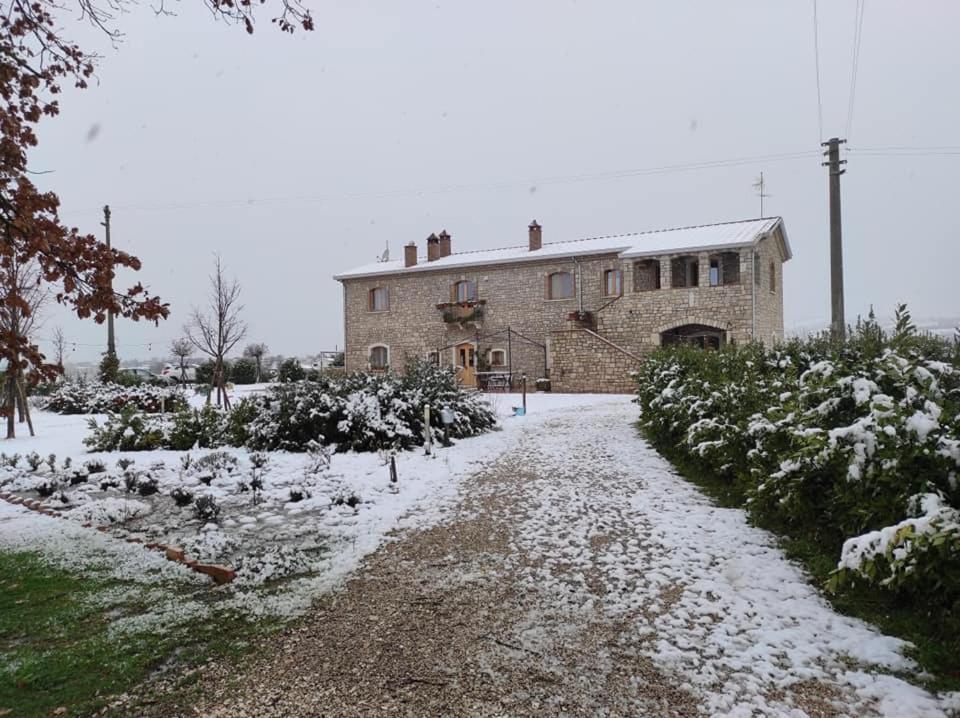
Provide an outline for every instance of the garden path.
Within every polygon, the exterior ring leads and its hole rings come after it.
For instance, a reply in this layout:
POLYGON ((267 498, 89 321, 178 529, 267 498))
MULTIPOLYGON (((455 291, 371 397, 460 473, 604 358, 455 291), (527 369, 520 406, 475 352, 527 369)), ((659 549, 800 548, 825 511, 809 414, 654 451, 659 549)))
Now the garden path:
POLYGON ((742 511, 718 508, 683 479, 635 433, 636 407, 626 401, 560 410, 523 425, 521 441, 466 482, 461 499, 440 524, 404 533, 372 555, 342 589, 319 602, 303 622, 268 641, 241 671, 228 664, 213 664, 197 673, 204 698, 188 715, 223 716, 293 716, 762 715, 945 715, 945 702, 893 675, 911 668, 899 642, 858 621, 836 614, 778 549, 771 535, 749 526, 742 511))

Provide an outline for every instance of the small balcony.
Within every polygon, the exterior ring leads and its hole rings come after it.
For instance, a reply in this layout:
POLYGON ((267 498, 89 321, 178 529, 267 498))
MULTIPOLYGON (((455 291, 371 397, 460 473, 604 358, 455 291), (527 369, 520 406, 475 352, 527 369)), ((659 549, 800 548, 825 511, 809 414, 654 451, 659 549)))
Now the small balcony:
POLYGON ((449 325, 458 325, 462 327, 471 324, 478 326, 483 321, 485 300, 477 300, 475 301, 451 302, 437 304, 437 308, 441 313, 442 320, 449 325))

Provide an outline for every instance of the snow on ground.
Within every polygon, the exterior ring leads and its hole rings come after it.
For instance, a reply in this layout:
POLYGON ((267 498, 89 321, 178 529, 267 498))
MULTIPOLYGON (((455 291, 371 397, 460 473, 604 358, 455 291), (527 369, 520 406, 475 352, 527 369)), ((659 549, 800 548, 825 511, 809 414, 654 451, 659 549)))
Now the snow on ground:
MULTIPOLYGON (((511 567, 550 605, 568 607, 554 635, 572 632, 579 616, 587 624, 599 612, 616 623, 621 650, 639 651, 676 685, 701 697, 706 711, 717 716, 802 715, 789 693, 810 682, 829 686, 826 699, 842 714, 941 716, 960 707, 960 695, 934 696, 897 676, 917 668, 902 652, 906 645, 857 620, 839 615, 815 591, 799 568, 785 559, 771 534, 749 526, 743 510, 718 508, 682 478, 635 433, 636 409, 624 396, 530 394, 526 417, 512 417, 519 395, 490 395, 503 424, 500 431, 461 441, 426 457, 421 449, 398 455, 399 483, 391 488, 383 458, 375 454, 335 454, 328 467, 313 471, 309 454, 269 453, 260 501, 236 487, 252 475, 251 457, 245 450, 229 450, 237 465, 205 473, 180 467, 185 452, 130 452, 135 471, 147 469, 159 484, 156 495, 125 495, 121 489, 71 488, 77 520, 53 519, 0 503, 0 549, 35 549, 60 565, 107 566, 154 581, 179 582, 195 591, 199 579, 147 550, 78 525, 91 514, 83 507, 106 498, 149 505, 117 533, 174 538, 197 553, 233 560, 241 570, 235 583, 201 590, 219 597, 219 605, 253 615, 295 615, 349 574, 396 529, 424 527, 450 518, 455 501, 472 487, 466 480, 511 451, 522 477, 501 519, 515 526, 511 567), (201 521, 174 505, 168 493, 177 486, 216 497, 223 507, 218 521, 201 521), (242 580, 244 562, 263 578, 286 577, 281 581, 242 580), (310 497, 291 502, 290 489, 305 486, 310 497)), ((86 433, 85 418, 36 413, 39 437, 3 443, 0 451, 72 457, 75 467, 91 457, 103 459, 123 487, 116 454, 85 454, 81 442, 86 433)), ((202 613, 207 605, 193 593, 182 601, 158 601, 154 614, 125 618, 141 628, 202 613)), ((529 642, 547 641, 546 614, 530 616, 529 642)), ((133 508, 115 504, 103 509, 120 513, 133 508)), ((194 451, 193 463, 211 452, 194 451)))
MULTIPOLYGON (((0 467, 0 486, 27 498, 38 498, 62 512, 75 526, 86 522, 110 527, 112 536, 182 546, 190 558, 236 567, 237 580, 222 591, 221 604, 254 615, 295 615, 306 609, 317 594, 334 586, 395 529, 422 527, 440 518, 458 492, 462 480, 517 441, 517 424, 543 421, 557 408, 612 401, 610 397, 529 394, 527 417, 513 417, 513 407, 523 405, 520 395, 500 394, 489 398, 501 418, 502 430, 457 442, 449 449, 435 445, 431 457, 421 449, 397 455, 399 482, 391 486, 386 458, 375 453, 316 454, 277 452, 255 455, 242 449, 174 451, 87 453, 81 442, 89 433, 87 416, 65 416, 37 411, 34 418, 39 435, 2 443, 0 450, 7 454, 56 454, 58 466, 69 457, 72 466, 65 474, 80 471, 76 482, 43 498, 34 490, 53 476, 46 464, 33 472, 22 458, 17 469, 0 467), (215 519, 196 516, 193 501, 201 496, 211 497, 221 511, 215 519), (93 460, 103 463, 105 470, 87 474, 83 467, 93 460), (189 500, 179 507, 172 497, 173 492, 189 492, 189 500)), ((60 561, 68 563, 81 550, 64 552, 66 546, 83 546, 82 535, 96 538, 98 551, 109 545, 97 531, 75 527, 68 542, 46 539, 36 542, 60 561)), ((32 521, 48 528, 48 518, 24 513, 16 525, 32 521)), ((232 398, 263 389, 256 385, 231 393, 232 398)), ((0 525, 0 545, 22 545, 5 543, 8 526, 0 525)), ((114 541, 127 554, 127 543, 114 541)), ((134 552, 149 553, 147 549, 135 547, 134 552)), ((203 395, 192 399, 202 405, 203 395)))
POLYGON ((514 546, 518 563, 526 572, 529 590, 545 593, 547 604, 570 606, 571 615, 593 616, 600 610, 607 620, 624 620, 629 628, 620 635, 622 649, 639 649, 677 683, 701 696, 710 715, 790 715, 797 707, 778 699, 777 692, 810 680, 838 686, 848 695, 834 704, 845 715, 852 702, 869 714, 935 717, 960 704, 960 693, 938 698, 894 675, 916 671, 916 664, 902 654, 906 642, 884 635, 862 621, 837 614, 814 589, 799 567, 784 558, 772 534, 749 525, 743 510, 720 508, 674 472, 670 464, 638 437, 634 425, 637 410, 625 398, 618 404, 589 406, 574 412, 557 412, 524 461, 522 492, 510 500, 523 508, 514 546))

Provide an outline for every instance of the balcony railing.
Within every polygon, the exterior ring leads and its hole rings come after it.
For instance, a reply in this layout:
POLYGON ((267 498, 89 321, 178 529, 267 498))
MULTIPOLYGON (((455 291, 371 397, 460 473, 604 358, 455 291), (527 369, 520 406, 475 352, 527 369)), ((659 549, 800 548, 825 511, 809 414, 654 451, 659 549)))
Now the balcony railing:
POLYGON ((439 303, 436 308, 442 312, 442 318, 445 323, 463 325, 469 323, 478 323, 483 321, 485 300, 478 300, 474 301, 439 303))

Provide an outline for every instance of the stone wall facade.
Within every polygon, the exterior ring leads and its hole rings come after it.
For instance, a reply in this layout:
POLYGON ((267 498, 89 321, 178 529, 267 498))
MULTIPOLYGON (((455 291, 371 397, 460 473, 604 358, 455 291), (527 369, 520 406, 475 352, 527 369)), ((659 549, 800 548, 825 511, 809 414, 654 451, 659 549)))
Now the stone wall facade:
POLYGON ((550 336, 554 360, 550 370, 551 390, 559 392, 616 393, 630 393, 635 389, 631 373, 637 370, 642 360, 639 356, 628 354, 587 329, 553 331, 550 336))
MULTIPOLYGON (((503 351, 504 368, 533 379, 545 376, 554 379, 551 366, 561 364, 567 372, 568 361, 559 355, 570 351, 571 337, 557 339, 554 333, 586 326, 631 354, 642 355, 660 346, 664 333, 685 325, 701 325, 721 332, 726 342, 744 343, 754 338, 768 345, 783 337, 782 263, 785 259, 778 229, 755 247, 736 250, 735 256, 719 257, 719 252, 671 253, 640 259, 620 259, 616 254, 431 270, 421 262, 414 271, 401 271, 388 275, 343 279, 345 315, 345 359, 347 371, 369 369, 372 347, 385 346, 390 369, 401 372, 408 359, 438 358, 442 365, 458 365, 457 345, 468 341, 475 347, 483 370, 493 351, 503 351), (456 299, 454 284, 465 279, 475 283, 483 318, 458 324, 445 322, 441 305, 456 299), (698 263, 698 286, 673 288, 671 270, 677 257, 695 258, 698 263), (573 273, 574 297, 565 299, 548 298, 549 275, 563 271, 573 273), (634 263, 652 259, 659 262, 660 288, 649 289, 650 272, 638 272, 635 286, 634 263), (734 284, 710 286, 711 257, 736 279, 734 284), (604 273, 609 269, 621 271, 620 295, 605 295, 604 273), (373 311, 371 289, 386 289, 387 307, 373 311), (586 325, 568 317, 581 310, 591 315, 586 325), (760 270, 755 281, 755 265, 760 270)), ((568 379, 563 385, 570 391, 584 391, 568 379)))

